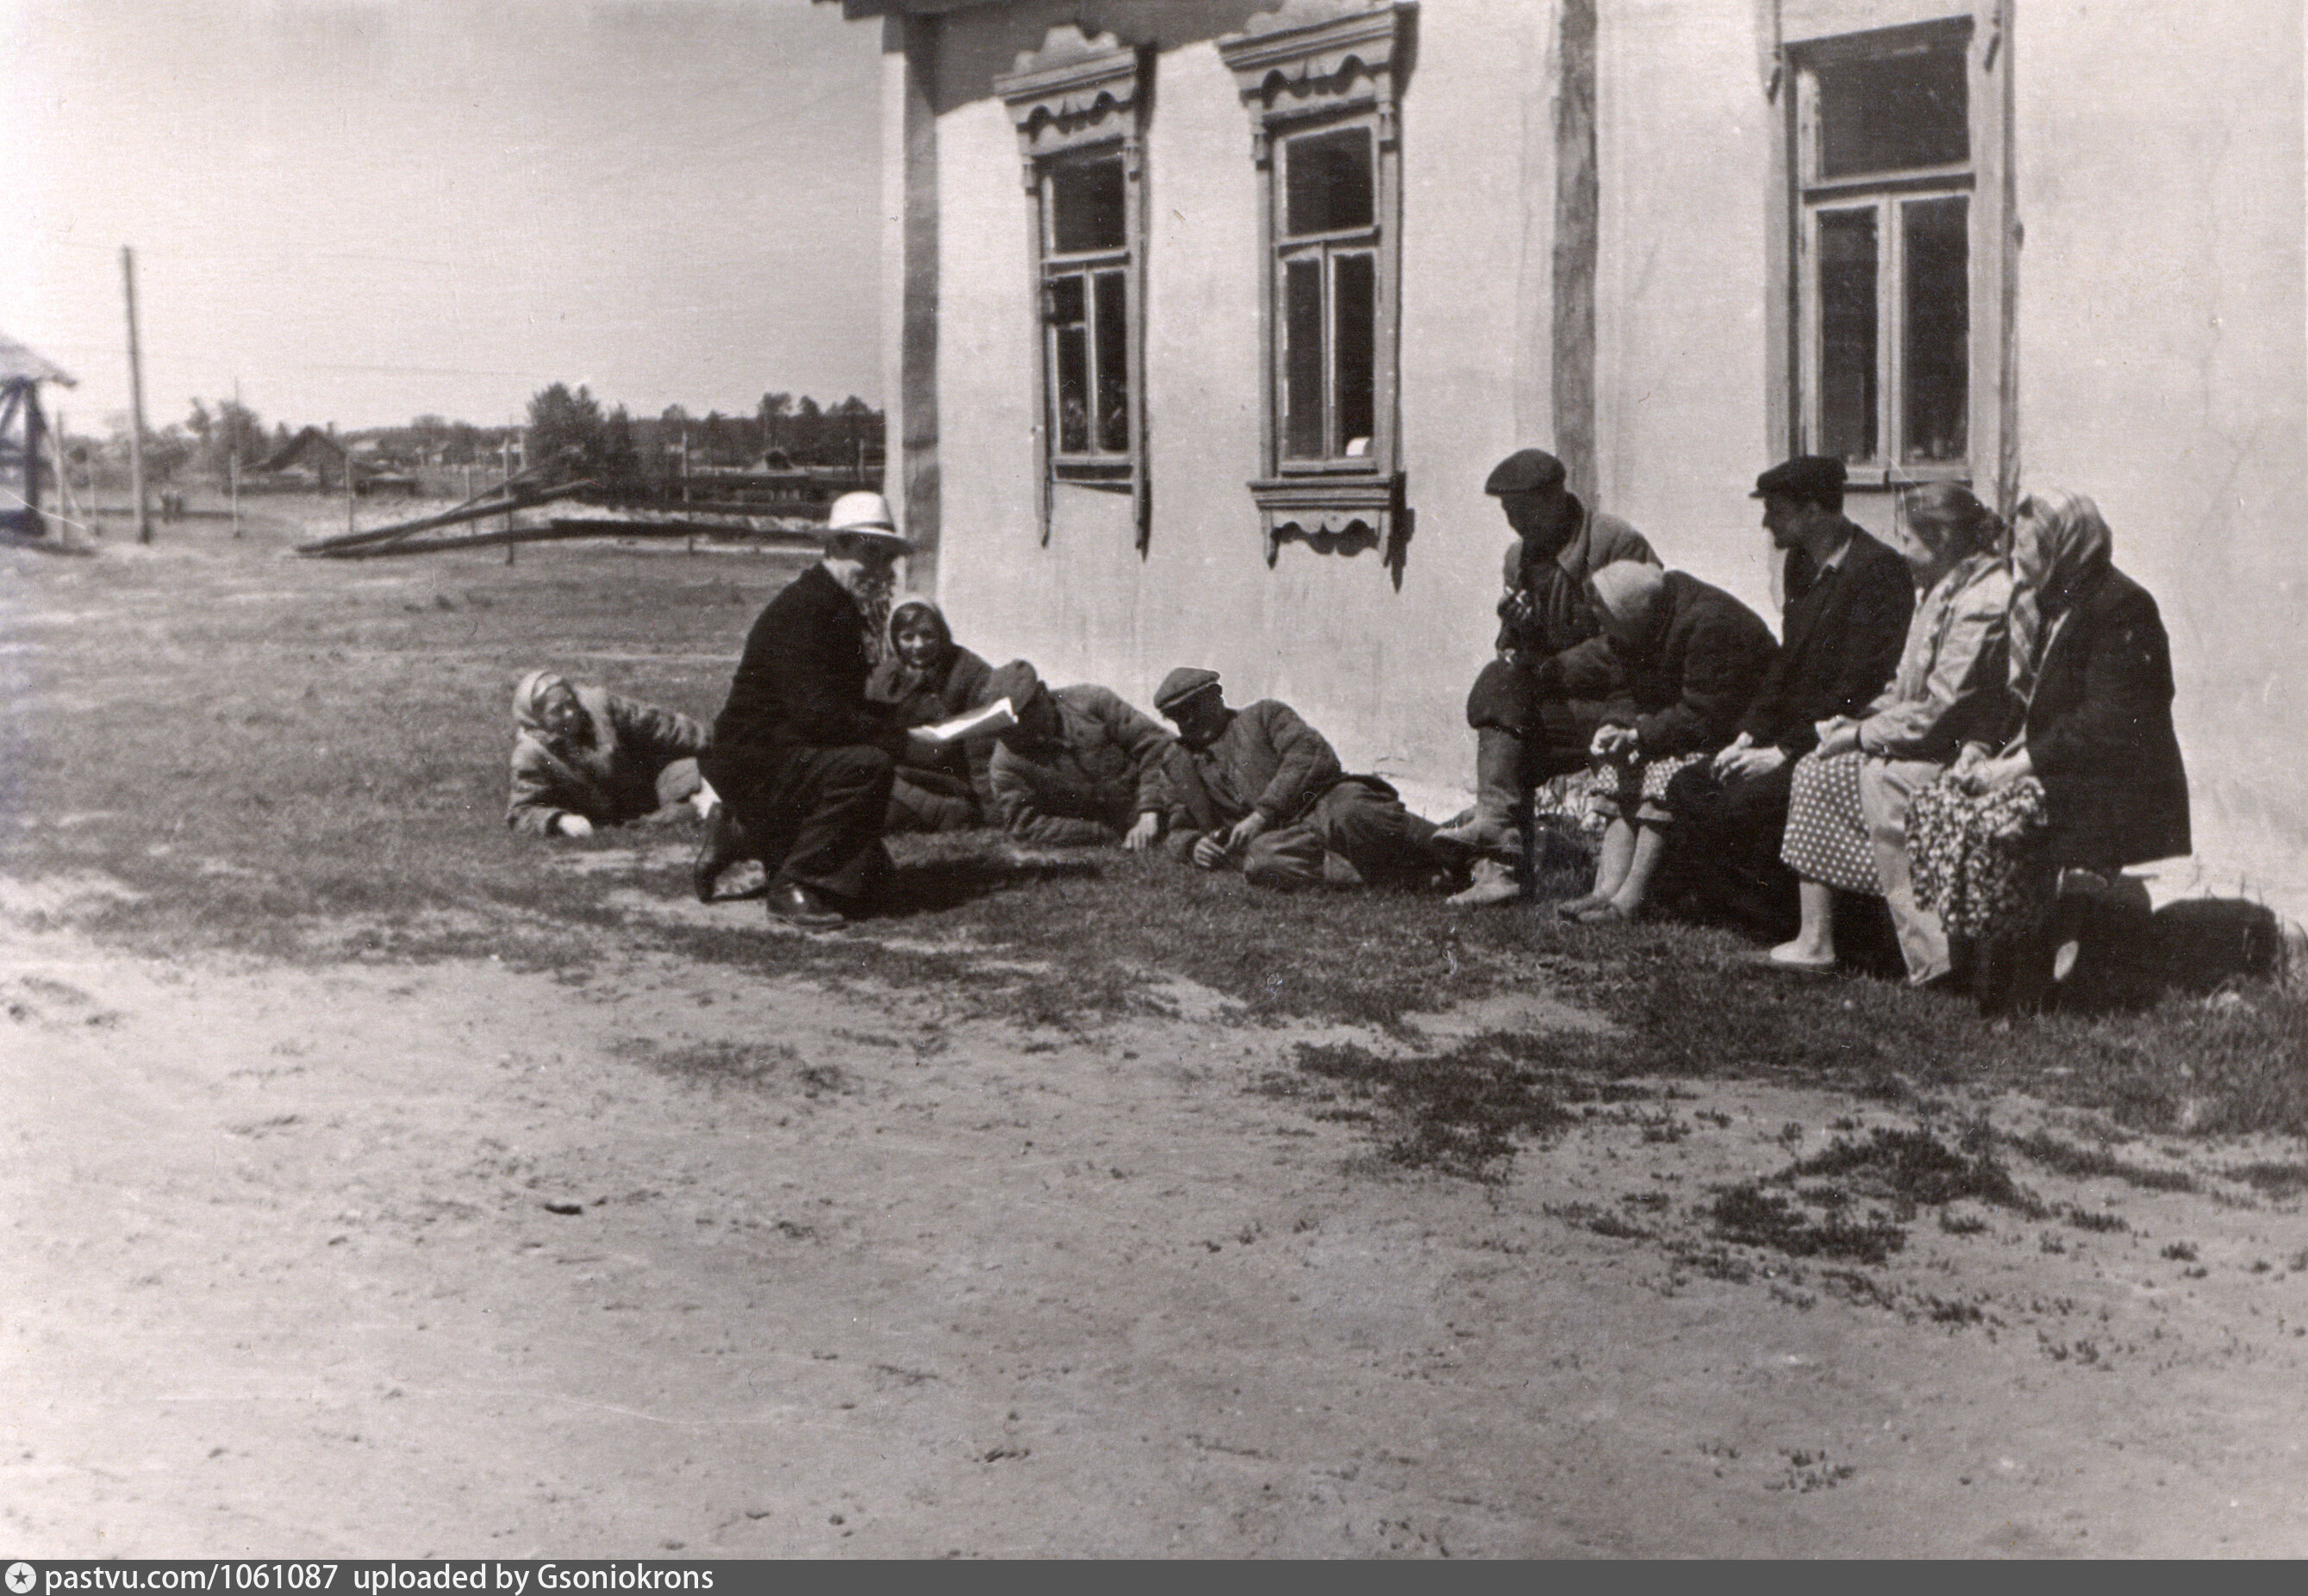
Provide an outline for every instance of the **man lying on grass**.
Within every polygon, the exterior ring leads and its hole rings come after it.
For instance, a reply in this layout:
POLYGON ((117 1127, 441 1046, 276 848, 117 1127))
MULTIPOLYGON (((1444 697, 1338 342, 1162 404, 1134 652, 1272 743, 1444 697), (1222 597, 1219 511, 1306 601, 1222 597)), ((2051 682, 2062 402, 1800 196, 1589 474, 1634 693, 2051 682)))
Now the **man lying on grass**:
POLYGON ((1437 839, 1435 824, 1408 812, 1391 786, 1375 776, 1345 774, 1329 742, 1279 700, 1262 700, 1237 712, 1225 703, 1219 677, 1207 669, 1182 667, 1170 672, 1157 690, 1157 708, 1177 727, 1179 739, 1162 761, 1167 857, 1209 870, 1238 869, 1253 884, 1284 889, 1316 884, 1355 885, 1378 882, 1425 884, 1467 853, 1437 839))

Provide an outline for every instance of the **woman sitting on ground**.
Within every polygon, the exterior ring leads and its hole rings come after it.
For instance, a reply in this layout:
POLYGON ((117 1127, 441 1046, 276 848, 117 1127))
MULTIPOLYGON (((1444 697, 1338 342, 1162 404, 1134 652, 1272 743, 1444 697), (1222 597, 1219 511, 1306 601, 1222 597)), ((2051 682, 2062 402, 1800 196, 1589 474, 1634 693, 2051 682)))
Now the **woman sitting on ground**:
POLYGON ((506 823, 515 829, 546 835, 586 836, 597 826, 648 818, 668 818, 682 805, 704 816, 715 800, 695 762, 710 740, 707 728, 685 715, 616 695, 597 686, 575 686, 554 672, 538 669, 523 678, 513 697, 516 738, 512 755, 512 791, 506 823))
POLYGON ((2012 539, 2008 675, 2021 730, 1999 756, 1983 741, 1968 741, 1952 771, 1915 798, 1908 823, 1908 858, 1917 902, 1936 911, 1950 938, 1975 944, 1973 986, 1983 1012, 2033 1011, 2051 985, 2054 947, 2049 927, 2064 875, 2087 895, 2107 895, 2124 867, 2185 854, 2192 849, 2186 777, 2171 717, 2174 686, 2167 636, 2153 598, 2112 565, 2112 535, 2090 498, 2053 489, 2028 496, 2018 509, 2012 539))
MULTIPOLYGON (((941 610, 926 600, 909 598, 890 612, 886 647, 867 684, 868 698, 898 706, 900 724, 908 729, 943 722, 993 702, 993 670, 979 655, 956 644, 941 610)), ((943 747, 927 761, 910 759, 899 765, 883 831, 944 832, 981 824, 991 811, 992 798, 987 772, 994 739, 991 734, 943 747)))
POLYGON ((1946 935, 1935 915, 1916 904, 1906 859, 1908 815, 1914 796, 1940 777, 1968 739, 1993 740, 2010 721, 2005 622, 2011 593, 2000 519, 1960 485, 1935 481, 1908 493, 1895 539, 1914 574, 1920 596, 1893 680, 1863 715, 1821 722, 1819 746, 1797 763, 1780 855, 1799 877, 1801 927, 1795 938, 1769 951, 1770 962, 1796 970, 1825 971, 1836 965, 1834 894, 1838 890, 1884 898, 1912 985, 1932 984, 1953 974, 1946 935))
POLYGON ((1764 622, 1736 599, 1687 574, 1631 560, 1598 567, 1589 583, 1608 647, 1628 679, 1627 696, 1606 707, 1592 742, 1595 807, 1608 818, 1595 883, 1589 893, 1557 905, 1557 915, 1589 924, 1631 920, 1641 910, 1664 855, 1674 815, 1666 804, 1666 785, 1676 772, 1706 759, 1729 740, 1772 659, 1777 647, 1764 622))

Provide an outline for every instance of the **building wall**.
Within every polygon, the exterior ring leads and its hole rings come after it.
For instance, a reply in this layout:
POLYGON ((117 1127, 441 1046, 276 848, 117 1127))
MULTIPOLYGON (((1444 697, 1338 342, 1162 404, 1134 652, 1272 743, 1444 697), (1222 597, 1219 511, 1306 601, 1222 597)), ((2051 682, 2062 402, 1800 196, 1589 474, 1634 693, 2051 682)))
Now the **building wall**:
MULTIPOLYGON (((990 656, 1029 655, 1054 679, 1101 679, 1142 704, 1163 670, 1184 661, 1219 669, 1236 700, 1286 695, 1332 736, 1348 762, 1440 784, 1467 781, 1466 682, 1486 656, 1505 528, 1480 481, 1505 452, 1551 442, 1552 7, 1515 0, 1427 0, 1403 98, 1401 427, 1414 530, 1399 589, 1374 550, 1349 556, 1287 542, 1270 570, 1244 482, 1258 470, 1259 255, 1247 116, 1211 39, 1242 22, 1255 0, 1054 4, 965 10, 944 19, 936 90, 942 594, 964 639, 990 656), (1014 135, 991 81, 1073 16, 1160 31, 1147 161, 1150 208, 1148 389, 1154 506, 1149 551, 1136 552, 1126 497, 1058 486, 1048 547, 1035 525, 1029 217, 1014 135)), ((2019 263, 2017 427, 2023 483, 2065 483, 2097 496, 2116 534, 2118 560, 2157 594, 2172 633, 2202 855, 2255 873, 2288 913, 2308 912, 2308 804, 2293 772, 2308 762, 2299 608, 2308 567, 2299 522, 2308 445, 2308 308, 2303 302, 2302 21, 2287 0, 2208 0, 2179 15, 2017 0, 2009 8, 2019 263)), ((1772 614, 1767 548, 1747 487, 1771 456, 1768 245, 1781 109, 1764 95, 1768 8, 1698 0, 1616 0, 1599 8, 1598 114, 1602 226, 1597 286, 1597 499, 1645 530, 1666 557, 1772 614)), ((1787 0, 1791 27, 1846 16, 1909 21, 1936 9, 1923 0, 1787 0)), ((1880 525, 1889 501, 1854 496, 1854 513, 1880 525)))
POLYGON ((1426 7, 1403 110, 1402 436, 1414 528, 1399 589, 1375 548, 1346 555, 1286 541, 1270 569, 1246 482, 1259 472, 1259 193, 1247 114, 1212 41, 1254 6, 1165 4, 1146 163, 1150 217, 1147 379, 1153 492, 1150 544, 1140 558, 1124 496, 1058 484, 1046 548, 1035 525, 1029 215, 1014 134, 990 82, 1076 6, 1003 8, 949 17, 940 54, 942 598, 965 642, 993 658, 1023 653, 1054 679, 1099 679, 1142 704, 1170 666, 1195 662, 1219 670, 1236 701, 1282 695, 1328 733, 1349 764, 1463 781, 1472 755, 1462 709, 1467 685, 1489 652, 1501 557, 1511 534, 1480 487, 1492 464, 1519 445, 1549 442, 1546 341, 1553 176, 1546 82, 1549 13, 1512 0, 1426 7))
POLYGON ((2190 770, 2199 855, 2246 870, 2272 900, 2308 906, 2308 649, 2302 628, 2308 567, 2303 514, 2308 463, 2308 337, 2304 337, 2302 16, 2289 0, 2210 0, 2179 10, 2034 5, 2020 10, 2014 30, 2020 258, 2020 408, 2023 482, 2065 485, 2096 498, 2114 533, 2116 562, 2156 595, 2174 645, 2178 730, 2190 770))

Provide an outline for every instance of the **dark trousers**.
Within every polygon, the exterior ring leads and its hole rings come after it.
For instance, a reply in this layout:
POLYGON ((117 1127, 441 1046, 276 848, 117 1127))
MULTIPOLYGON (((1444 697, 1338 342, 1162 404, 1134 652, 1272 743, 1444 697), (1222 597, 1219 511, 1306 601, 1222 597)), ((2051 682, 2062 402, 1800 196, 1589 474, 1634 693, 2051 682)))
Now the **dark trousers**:
POLYGON ((1671 882, 1685 893, 1696 910, 1708 918, 1727 919, 1757 935, 1778 941, 1795 935, 1800 924, 1796 876, 1779 858, 1796 761, 1790 760, 1766 775, 1723 781, 1703 763, 1679 772, 1668 783, 1665 802, 1675 821, 1671 834, 1671 882))
POLYGON ((1469 692, 1466 712, 1469 727, 1509 731, 1521 741, 1525 753, 1524 784, 1534 785, 1589 767, 1589 748, 1606 707, 1603 701, 1569 698, 1546 693, 1532 673, 1519 664, 1494 659, 1479 672, 1469 692))
POLYGON ((740 823, 773 886, 797 883, 840 900, 864 899, 889 863, 880 840, 894 782, 895 763, 889 752, 869 746, 831 746, 733 745, 715 746, 700 758, 707 778, 740 823))

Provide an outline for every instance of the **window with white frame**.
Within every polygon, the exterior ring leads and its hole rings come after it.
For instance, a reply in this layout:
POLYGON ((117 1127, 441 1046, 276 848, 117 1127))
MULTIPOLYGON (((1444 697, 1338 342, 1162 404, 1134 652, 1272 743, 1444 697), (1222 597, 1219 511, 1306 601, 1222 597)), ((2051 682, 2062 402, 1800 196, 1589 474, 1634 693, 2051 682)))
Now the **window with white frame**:
POLYGON ((1972 284, 1994 279, 1975 272, 1975 237, 1994 238, 1981 224, 1979 168, 1971 20, 1961 18, 1813 42, 1791 49, 1796 87, 1793 160, 1799 445, 1847 462, 1857 480, 1967 473, 1976 446, 1975 367, 1994 362, 1973 358, 1983 326, 1972 284))
POLYGON ((1397 399, 1400 200, 1397 63, 1409 6, 1359 0, 1296 0, 1219 43, 1249 113, 1260 184, 1263 349, 1261 476, 1249 484, 1270 562, 1286 537, 1382 542, 1397 569, 1404 527, 1397 399))
POLYGON ((1053 490, 1060 485, 1130 493, 1141 552, 1146 548, 1150 519, 1142 375, 1144 225, 1142 177, 1143 52, 1068 23, 1052 28, 1042 48, 1019 57, 1016 70, 996 81, 1018 133, 1029 198, 1035 320, 1038 332, 1035 372, 1041 536, 1051 536, 1053 490))

